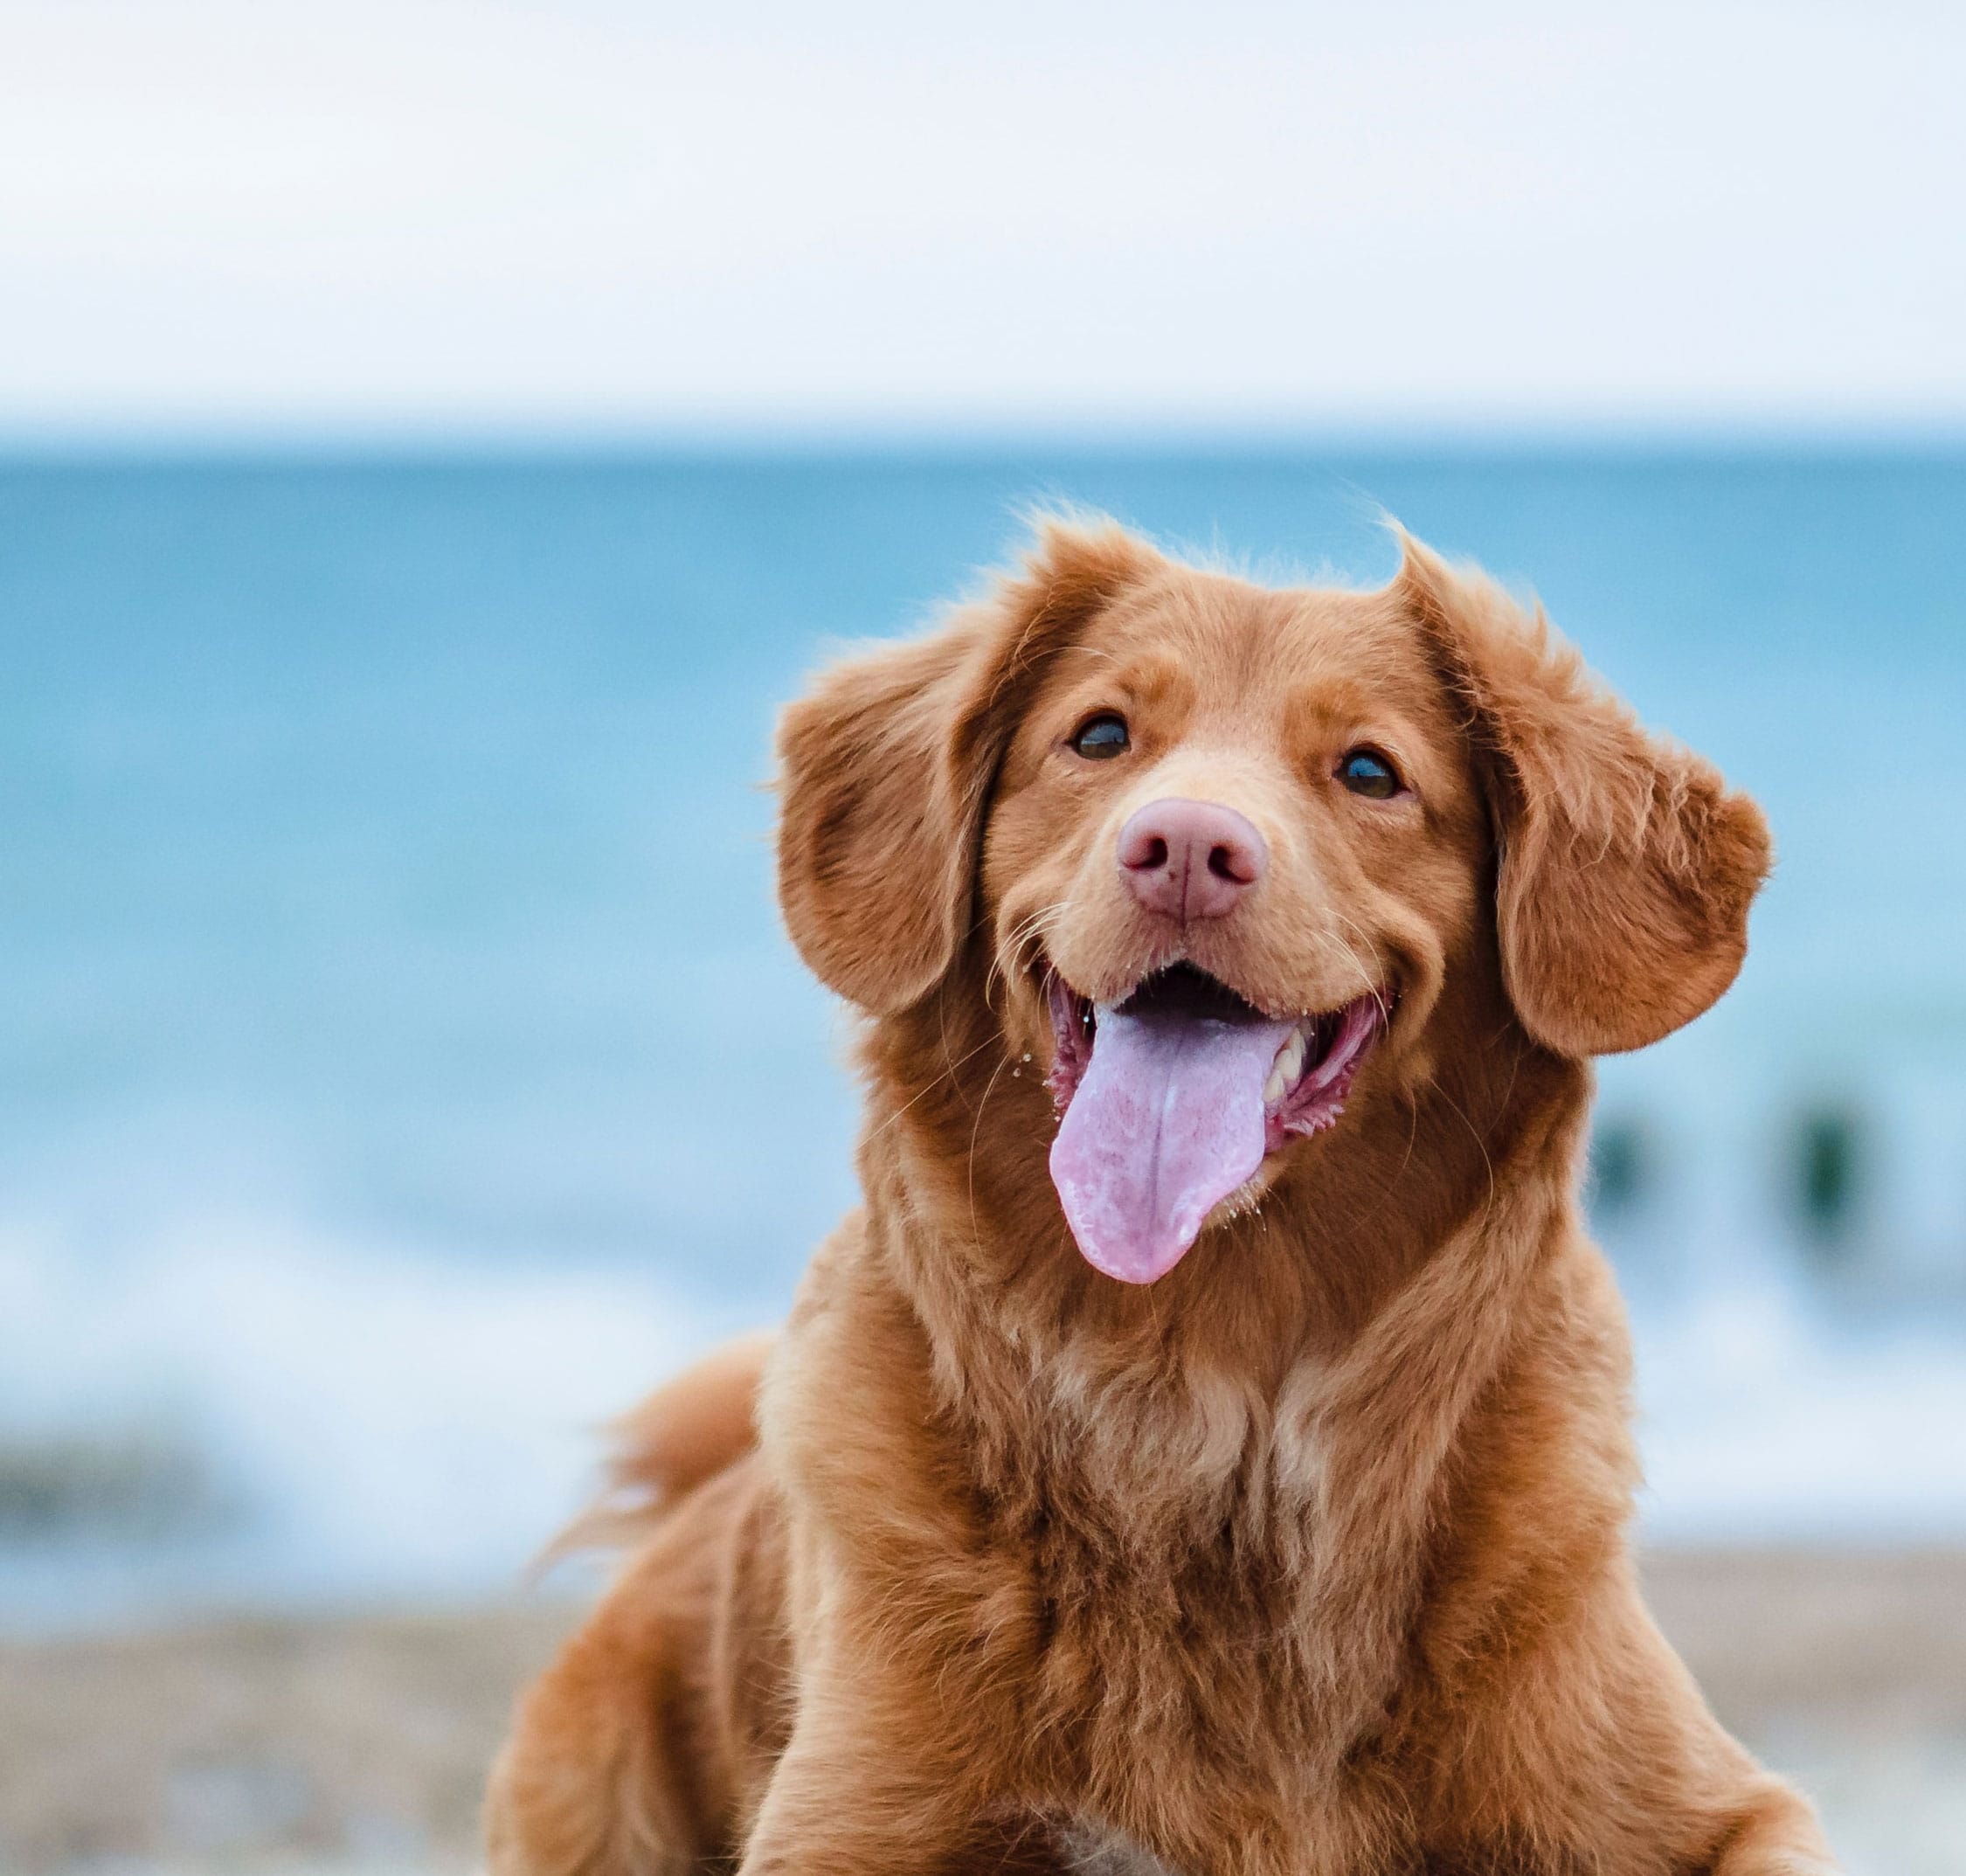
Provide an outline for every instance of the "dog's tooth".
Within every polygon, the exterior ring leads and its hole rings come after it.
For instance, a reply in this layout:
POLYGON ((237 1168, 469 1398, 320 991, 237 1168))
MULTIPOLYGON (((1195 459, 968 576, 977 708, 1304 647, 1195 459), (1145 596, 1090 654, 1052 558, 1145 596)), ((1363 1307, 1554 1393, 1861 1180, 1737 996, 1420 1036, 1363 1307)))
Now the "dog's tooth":
POLYGON ((1294 1031, 1278 1051, 1264 1088, 1263 1097, 1266 1104, 1272 1104, 1281 1099, 1301 1074, 1305 1056, 1305 1039, 1301 1030, 1294 1031))

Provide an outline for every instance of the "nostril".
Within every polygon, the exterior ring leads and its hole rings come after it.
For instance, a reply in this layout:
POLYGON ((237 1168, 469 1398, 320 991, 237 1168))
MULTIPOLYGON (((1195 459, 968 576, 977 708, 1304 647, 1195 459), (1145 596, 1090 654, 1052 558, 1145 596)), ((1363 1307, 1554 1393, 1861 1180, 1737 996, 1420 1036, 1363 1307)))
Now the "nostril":
POLYGON ((1151 912, 1187 920, 1225 917, 1264 876, 1268 855, 1262 834, 1243 815, 1219 804, 1173 798, 1154 802, 1135 813, 1121 829, 1117 858, 1130 890, 1151 912))

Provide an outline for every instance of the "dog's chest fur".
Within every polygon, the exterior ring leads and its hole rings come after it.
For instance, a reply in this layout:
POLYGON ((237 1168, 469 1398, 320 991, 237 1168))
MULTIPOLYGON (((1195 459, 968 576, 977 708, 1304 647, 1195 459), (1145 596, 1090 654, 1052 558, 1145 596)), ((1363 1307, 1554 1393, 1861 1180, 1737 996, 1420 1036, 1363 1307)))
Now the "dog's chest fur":
POLYGON ((1130 1838, 1092 1823, 1075 1822, 1066 1825, 1058 1832, 1058 1847, 1071 1876, 1181 1876, 1130 1838))
MULTIPOLYGON (((1351 1715, 1330 1706, 1331 1677, 1319 1665, 1345 1651, 1313 1612, 1319 1574, 1317 1436, 1291 1389, 1279 1398, 1179 1379, 1127 1402, 1081 1398, 1020 1446, 998 1446, 984 1483, 1001 1557, 1016 1571, 1022 1620, 1007 1627, 1017 1638, 1023 1698, 1051 1738, 1070 1741, 1088 1800, 1104 1808, 1141 1778, 1184 1777, 1252 1783, 1271 1803, 1335 1744, 1351 1715)), ((1104 1845, 1088 1869, 1115 1873, 1132 1867, 1104 1845)))

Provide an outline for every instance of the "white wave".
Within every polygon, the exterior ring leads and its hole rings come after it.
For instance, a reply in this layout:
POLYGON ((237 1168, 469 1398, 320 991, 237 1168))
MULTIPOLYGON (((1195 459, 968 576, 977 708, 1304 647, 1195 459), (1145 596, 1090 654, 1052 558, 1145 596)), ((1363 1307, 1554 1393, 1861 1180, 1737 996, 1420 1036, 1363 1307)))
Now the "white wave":
MULTIPOLYGON (((236 1514, 169 1541, 17 1545, 0 1555, 0 1623, 102 1621, 202 1606, 483 1595, 517 1583, 529 1560, 592 1488, 599 1424, 716 1337, 779 1313, 786 1299, 686 1286, 653 1270, 465 1261, 239 1215, 180 1218, 107 1252, 43 1222, 0 1227, 0 1442, 96 1431, 168 1434, 193 1446, 236 1514)), ((1637 1335, 1647 1534, 1672 1541, 1879 1541, 1966 1536, 1966 1347, 1956 1333, 1902 1319, 1863 1333, 1829 1320, 1765 1267, 1753 1278, 1646 1305, 1637 1335)))
POLYGON ((1839 1323, 1796 1284, 1770 1278, 1693 1293, 1670 1314, 1641 1318, 1637 1336, 1641 1443, 1649 1485, 1642 1506, 1648 1534, 1663 1540, 1750 1543, 1900 1543, 1966 1538, 1966 1345, 1954 1316, 1903 1313, 1839 1323))
MULTIPOLYGON (((48 1229, 0 1229, 0 1423, 17 1436, 80 1427, 114 1432, 164 1427, 197 1443, 239 1515, 189 1546, 128 1554, 84 1573, 78 1589, 100 1615, 164 1603, 471 1593, 511 1582, 591 1486, 598 1447, 594 1429, 733 1321, 660 1279, 631 1272, 441 1262, 380 1244, 330 1242, 292 1224, 236 1218, 183 1221, 131 1250, 83 1256, 48 1229)), ((39 1616, 65 1614, 30 1556, 0 1576, 39 1616)))

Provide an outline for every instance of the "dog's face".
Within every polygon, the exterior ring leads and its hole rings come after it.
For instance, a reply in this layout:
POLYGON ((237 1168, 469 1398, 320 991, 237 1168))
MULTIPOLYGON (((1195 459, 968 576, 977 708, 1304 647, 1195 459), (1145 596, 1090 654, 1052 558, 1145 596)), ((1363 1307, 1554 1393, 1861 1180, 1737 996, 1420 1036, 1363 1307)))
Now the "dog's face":
POLYGON ((876 1014, 901 1011, 966 971, 966 993, 992 1003, 1006 1053, 1044 1060, 1059 1114, 1049 1163, 1065 1215, 1087 1260, 1112 1277, 1148 1283, 1174 1265, 1207 1223, 1253 1198, 1304 1154, 1341 1151, 1430 1072, 1461 1000, 1486 991, 1534 1044, 1573 1056, 1640 1045, 1697 1014, 1731 981, 1744 948, 1746 909, 1768 861, 1759 814, 1695 758, 1653 742, 1495 587, 1450 571, 1411 542, 1400 578, 1379 593, 1270 590, 1173 564, 1127 536, 1053 530, 1027 572, 927 640, 836 668, 786 719, 780 890, 792 933, 820 975, 876 1014))
POLYGON ((1096 1266, 1124 1280, 1151 1281, 1179 1260, 1210 1212, 1254 1198, 1294 1140, 1321 1131, 1397 1076, 1396 1054, 1424 1035, 1452 959, 1469 943, 1488 859, 1488 833, 1465 739, 1413 623, 1383 595, 1271 592, 1170 566, 1117 597, 1056 654, 1011 736, 985 827, 982 895, 1014 1041, 1047 1053, 1062 1123, 1049 1165, 1079 1245, 1096 1266))

